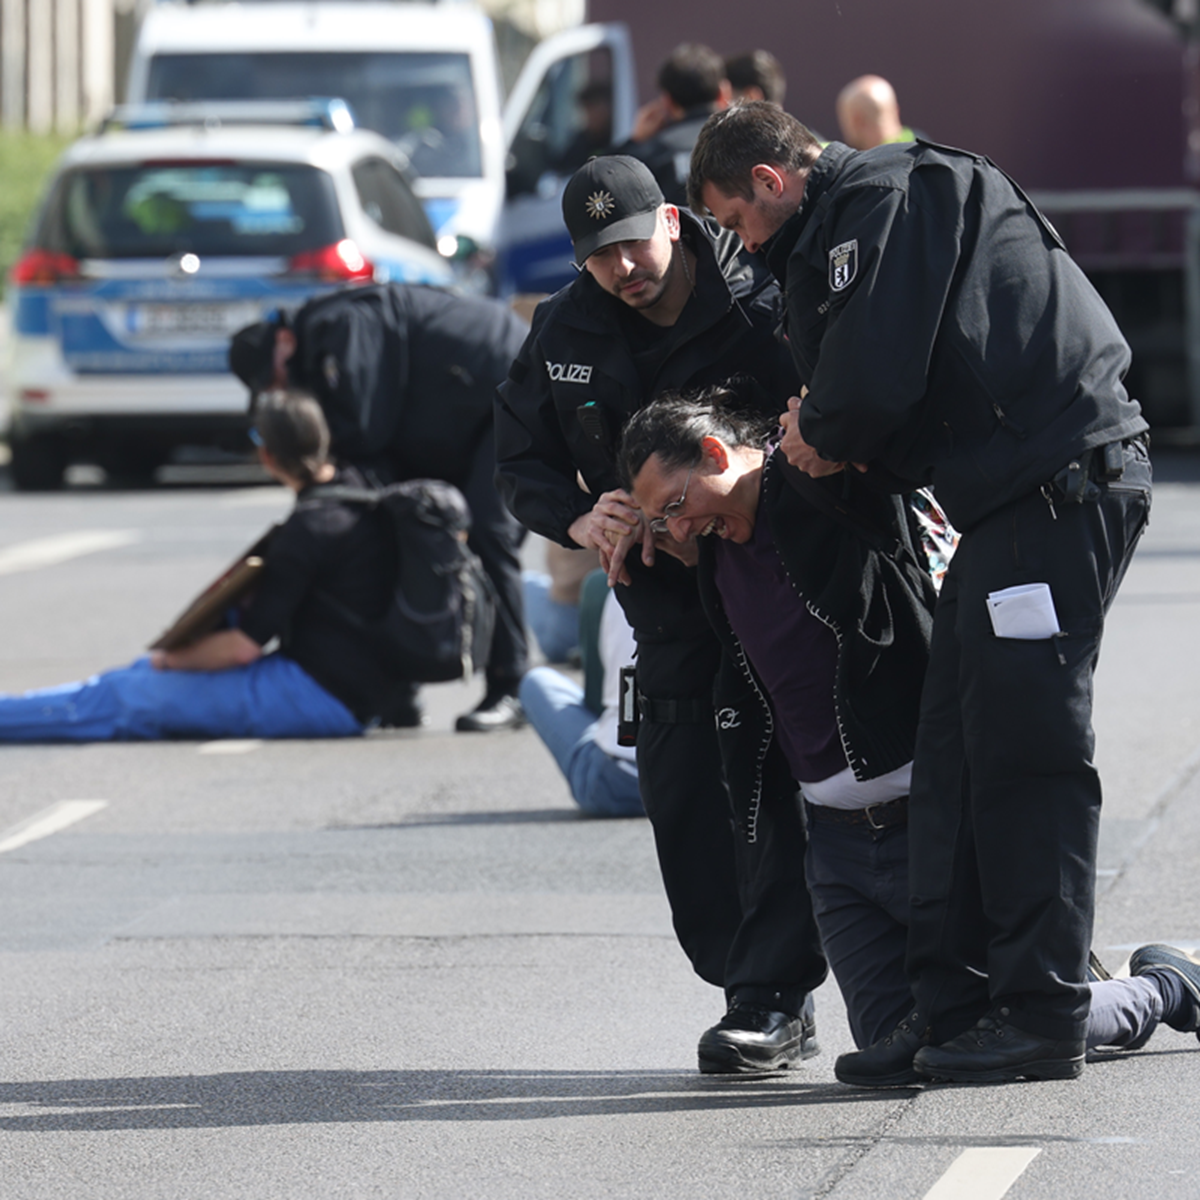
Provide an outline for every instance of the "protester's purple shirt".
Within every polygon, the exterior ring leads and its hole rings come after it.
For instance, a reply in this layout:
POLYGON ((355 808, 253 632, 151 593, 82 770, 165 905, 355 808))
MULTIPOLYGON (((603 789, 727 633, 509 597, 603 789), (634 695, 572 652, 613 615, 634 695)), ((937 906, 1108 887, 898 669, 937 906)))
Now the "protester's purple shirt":
POLYGON ((835 634, 809 612, 787 577, 775 547, 763 503, 759 504, 752 540, 741 545, 721 540, 717 544, 715 581, 732 628, 769 695, 775 719, 775 734, 796 780, 816 783, 844 770, 848 765, 838 735, 833 697, 837 649, 835 634))

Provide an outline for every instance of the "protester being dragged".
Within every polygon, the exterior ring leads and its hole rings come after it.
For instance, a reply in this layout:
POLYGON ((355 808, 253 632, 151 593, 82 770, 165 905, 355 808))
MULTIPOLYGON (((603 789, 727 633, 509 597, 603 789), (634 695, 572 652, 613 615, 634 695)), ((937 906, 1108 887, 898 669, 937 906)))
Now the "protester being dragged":
MULTIPOLYGON (((485 297, 462 295, 435 287, 398 284, 353 285, 311 300, 293 314, 282 313, 237 332, 230 349, 230 369, 255 393, 266 387, 297 386, 312 392, 322 406, 331 432, 332 454, 378 483, 430 478, 445 481, 463 492, 472 516, 468 545, 480 559, 497 595, 496 628, 485 672, 486 692, 476 709, 457 717, 458 731, 481 732, 518 727, 524 722, 516 692, 528 660, 519 553, 524 531, 501 502, 494 483, 493 396, 524 340, 528 328, 504 303, 485 297)), ((400 724, 420 725, 424 717, 414 684, 400 724)))
POLYGON ((297 506, 269 541, 257 585, 236 626, 215 631, 177 650, 161 651, 80 682, 0 698, 0 740, 28 742, 258 737, 339 737, 361 734, 368 725, 387 720, 396 695, 407 696, 407 683, 388 670, 373 643, 328 609, 324 596, 368 621, 381 617, 388 607, 396 564, 394 538, 380 516, 359 505, 315 499, 325 484, 363 488, 363 479, 354 469, 338 470, 329 459, 329 434, 319 405, 311 396, 278 390, 258 397, 254 428, 261 463, 274 478, 297 494, 297 506), (278 650, 264 649, 278 637, 278 650))
MULTIPOLYGON (((909 925, 908 810, 919 701, 928 654, 935 594, 931 573, 943 557, 947 527, 926 495, 894 497, 875 491, 854 471, 815 480, 790 465, 757 418, 738 411, 736 395, 720 387, 693 399, 664 397, 633 416, 624 431, 620 466, 653 529, 656 519, 680 542, 699 537, 699 590, 726 651, 717 686, 718 734, 743 835, 755 838, 757 797, 783 777, 798 782, 804 796, 809 836, 805 869, 827 958, 843 995, 855 1044, 864 1048, 911 1021, 914 1004, 904 963, 909 925)), ((1173 947, 1154 945, 1140 948, 1131 959, 1132 978, 1112 980, 1097 966, 1089 983, 1088 1047, 1141 1048, 1161 1021, 1185 1033, 1200 1030, 1200 963, 1173 947)), ((845 1084, 910 1085, 922 1079, 910 1062, 900 1062, 891 1076, 858 1073, 854 1054, 840 1057, 834 1072, 845 1084)), ((1030 1062, 1023 1069, 1031 1076, 1058 1073, 1053 1063, 1030 1062)), ((988 1077, 998 1081, 1012 1076, 1001 1064, 988 1077)))

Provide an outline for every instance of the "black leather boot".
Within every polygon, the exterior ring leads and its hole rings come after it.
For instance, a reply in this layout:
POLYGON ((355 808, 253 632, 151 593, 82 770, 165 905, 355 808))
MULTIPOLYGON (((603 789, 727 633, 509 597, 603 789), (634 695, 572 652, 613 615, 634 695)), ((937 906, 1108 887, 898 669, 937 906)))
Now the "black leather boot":
POLYGON ((841 1055, 835 1062, 834 1075, 842 1083, 862 1087, 896 1087, 922 1082, 913 1065, 914 1055, 929 1043, 930 1034, 918 1011, 914 1010, 909 1017, 901 1021, 893 1032, 865 1049, 841 1055))

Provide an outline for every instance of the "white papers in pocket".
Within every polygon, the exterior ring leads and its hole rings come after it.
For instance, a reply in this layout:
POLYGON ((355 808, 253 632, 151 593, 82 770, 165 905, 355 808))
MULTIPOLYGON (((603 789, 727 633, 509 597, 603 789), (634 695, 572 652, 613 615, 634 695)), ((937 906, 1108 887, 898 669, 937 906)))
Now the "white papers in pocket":
POLYGON ((1060 632, 1059 625, 1049 585, 1045 583, 1032 583, 1008 588, 988 594, 987 606, 996 637, 1025 640, 1039 640, 1055 636, 1060 632))

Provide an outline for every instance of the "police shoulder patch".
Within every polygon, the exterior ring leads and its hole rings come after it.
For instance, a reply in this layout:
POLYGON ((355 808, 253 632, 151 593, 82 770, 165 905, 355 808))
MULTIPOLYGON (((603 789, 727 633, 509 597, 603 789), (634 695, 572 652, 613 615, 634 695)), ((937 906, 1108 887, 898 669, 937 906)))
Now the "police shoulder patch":
POLYGON ((829 253, 829 264, 828 273, 830 290, 837 292, 842 291, 851 284, 857 275, 858 265, 858 247, 857 238, 835 246, 829 253))

